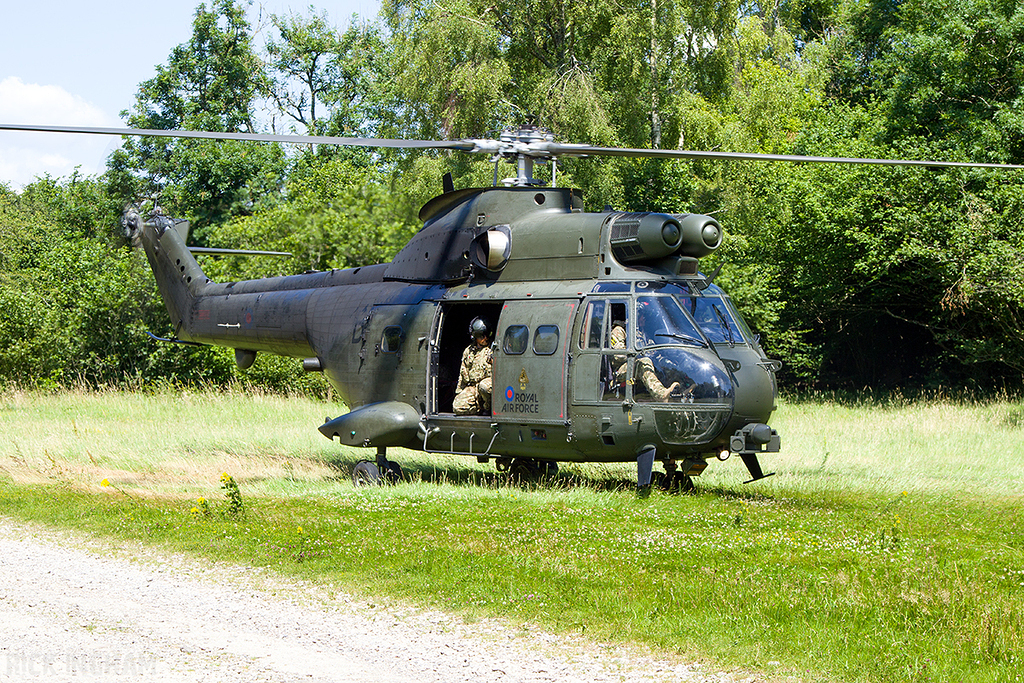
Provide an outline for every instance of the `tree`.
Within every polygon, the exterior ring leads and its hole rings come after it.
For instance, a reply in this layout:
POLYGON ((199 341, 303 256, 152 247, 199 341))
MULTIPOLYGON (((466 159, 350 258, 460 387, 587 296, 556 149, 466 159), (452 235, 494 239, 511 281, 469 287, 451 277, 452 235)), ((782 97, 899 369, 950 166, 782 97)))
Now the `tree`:
POLYGON ((279 109, 310 134, 349 134, 372 127, 370 110, 378 85, 382 42, 376 29, 371 26, 352 25, 343 33, 329 23, 326 13, 306 17, 296 14, 272 15, 271 19, 279 37, 267 41, 268 66, 273 76, 271 94, 279 109))
POLYGON ((1005 162, 1024 158, 1024 113, 1020 105, 1024 76, 1019 57, 1019 46, 1024 39, 1024 7, 999 0, 946 0, 942 2, 874 0, 866 4, 850 3, 846 8, 848 29, 833 40, 833 92, 849 102, 877 101, 883 105, 879 112, 888 122, 884 135, 889 143, 912 136, 934 141, 946 140, 945 153, 950 157, 1005 162))
MULTIPOLYGON (((757 272, 761 286, 751 289, 749 277, 735 290, 748 297, 765 291, 772 302, 767 320, 755 320, 769 335, 772 351, 784 355, 790 380, 818 387, 874 388, 967 386, 987 390, 1000 386, 1018 386, 1024 365, 1024 346, 1018 325, 1024 300, 1019 263, 1024 259, 1024 241, 1019 229, 1024 183, 1004 172, 861 167, 808 164, 746 173, 746 202, 733 208, 743 233, 729 241, 721 257, 734 263, 728 274, 757 272)), ((795 143, 797 152, 829 156, 933 158, 942 142, 915 149, 895 149, 872 141, 886 122, 860 107, 831 105, 806 125, 795 143)))
MULTIPOLYGON (((140 85, 133 110, 122 113, 130 126, 141 128, 204 130, 224 132, 256 132, 255 109, 258 98, 268 92, 269 84, 262 62, 252 48, 252 37, 239 0, 215 0, 209 10, 201 3, 196 10, 191 40, 173 49, 166 66, 158 66, 156 76, 140 85)), ((123 194, 123 202, 156 197, 169 213, 192 217, 196 242, 204 243, 208 227, 235 215, 250 213, 256 205, 271 198, 279 191, 285 163, 283 152, 278 145, 168 138, 128 139, 107 165, 112 187, 123 194)))
POLYGON ((144 255, 111 242, 108 231, 99 227, 112 219, 101 201, 91 201, 103 197, 103 180, 79 178, 76 173, 68 180, 41 179, 26 187, 20 195, 0 193, 0 306, 5 312, 0 318, 0 383, 12 382, 27 385, 58 386, 82 382, 92 385, 123 382, 127 379, 160 377, 227 380, 231 377, 230 358, 222 361, 207 349, 176 349, 154 344, 145 333, 150 330, 164 337, 173 333, 144 255))
POLYGON ((354 267, 388 261, 411 238, 418 225, 406 221, 379 172, 340 158, 326 158, 311 164, 304 174, 289 183, 286 201, 250 216, 236 218, 216 232, 217 245, 229 248, 265 249, 288 251, 294 255, 292 259, 271 262, 250 260, 243 262, 227 259, 206 263, 207 274, 218 279, 238 279, 268 275, 268 269, 273 269, 273 274, 287 274, 309 270, 354 267))

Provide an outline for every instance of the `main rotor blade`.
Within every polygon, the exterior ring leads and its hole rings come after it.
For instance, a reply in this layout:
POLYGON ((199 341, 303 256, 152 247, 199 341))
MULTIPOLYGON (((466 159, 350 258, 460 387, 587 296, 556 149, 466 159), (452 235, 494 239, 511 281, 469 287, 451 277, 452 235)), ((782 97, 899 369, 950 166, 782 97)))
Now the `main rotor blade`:
POLYGON ((177 130, 91 127, 57 126, 0 123, 1 130, 89 134, 119 136, 143 136, 181 138, 310 144, 325 144, 368 147, 473 150, 475 145, 470 141, 445 141, 411 140, 325 136, 259 134, 177 130))
POLYGON ((810 156, 706 151, 600 147, 587 145, 528 140, 508 142, 496 140, 476 139, 449 141, 297 135, 286 135, 150 129, 56 126, 0 123, 0 130, 68 133, 122 136, 141 136, 311 144, 414 149, 446 149, 514 156, 545 158, 564 156, 599 156, 670 159, 768 161, 799 163, 821 163, 899 166, 1011 169, 1024 169, 1024 165, 991 163, 810 156))
POLYGON ((860 158, 768 154, 706 151, 647 149, 613 148, 551 142, 543 145, 543 149, 555 156, 611 156, 673 159, 771 161, 902 166, 991 168, 1006 169, 1023 169, 1024 165, 989 163, 860 158))

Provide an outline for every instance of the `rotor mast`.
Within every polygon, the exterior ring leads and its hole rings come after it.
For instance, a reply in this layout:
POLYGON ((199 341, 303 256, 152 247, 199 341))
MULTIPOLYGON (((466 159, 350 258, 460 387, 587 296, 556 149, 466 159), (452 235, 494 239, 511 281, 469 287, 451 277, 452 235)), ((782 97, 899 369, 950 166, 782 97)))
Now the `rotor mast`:
MULTIPOLYGON (((502 132, 497 141, 474 140, 483 152, 485 147, 482 143, 491 142, 494 146, 492 159, 496 164, 502 160, 516 163, 517 173, 515 177, 506 178, 501 181, 505 186, 518 187, 531 187, 543 185, 542 181, 533 177, 535 161, 548 162, 552 163, 551 186, 556 187, 557 171, 557 156, 551 152, 550 147, 554 142, 554 135, 543 129, 531 126, 525 126, 517 129, 509 129, 502 132)), ((497 185, 497 166, 495 172, 495 185, 497 185)))

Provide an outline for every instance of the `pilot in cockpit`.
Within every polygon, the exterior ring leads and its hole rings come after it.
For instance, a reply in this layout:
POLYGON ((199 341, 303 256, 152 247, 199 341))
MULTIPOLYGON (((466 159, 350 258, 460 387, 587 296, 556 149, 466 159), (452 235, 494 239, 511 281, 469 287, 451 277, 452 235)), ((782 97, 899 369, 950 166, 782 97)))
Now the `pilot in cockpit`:
MULTIPOLYGON (((638 350, 654 345, 666 343, 670 337, 666 334, 671 328, 671 324, 665 319, 657 305, 651 301, 640 301, 637 307, 637 329, 636 346, 638 350)), ((675 381, 666 387, 658 374, 652 359, 645 355, 639 355, 634 364, 634 372, 637 382, 634 383, 634 389, 639 383, 656 402, 668 402, 672 397, 679 398, 680 381, 675 381)))

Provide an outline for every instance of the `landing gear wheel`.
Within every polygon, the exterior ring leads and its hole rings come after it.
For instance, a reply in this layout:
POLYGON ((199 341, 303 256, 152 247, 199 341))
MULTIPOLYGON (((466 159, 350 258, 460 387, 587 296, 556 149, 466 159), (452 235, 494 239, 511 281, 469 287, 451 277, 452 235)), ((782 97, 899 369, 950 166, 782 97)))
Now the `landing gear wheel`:
POLYGON ((558 462, 553 461, 539 461, 538 463, 540 476, 544 478, 554 478, 557 474, 559 470, 558 462))
POLYGON ((515 483, 523 483, 532 482, 539 478, 541 471, 536 460, 525 458, 517 458, 513 460, 509 469, 510 475, 510 480, 515 483))
POLYGON ((692 477, 676 471, 666 474, 663 480, 663 488, 670 493, 687 493, 693 491, 695 487, 692 477))
POLYGON ((352 468, 352 481, 354 486, 358 488, 365 486, 375 486, 379 485, 381 476, 380 471, 375 463, 367 460, 361 460, 352 468))
POLYGON ((404 473, 400 465, 396 462, 388 461, 386 470, 384 473, 384 481, 389 484, 397 484, 404 480, 404 473))

